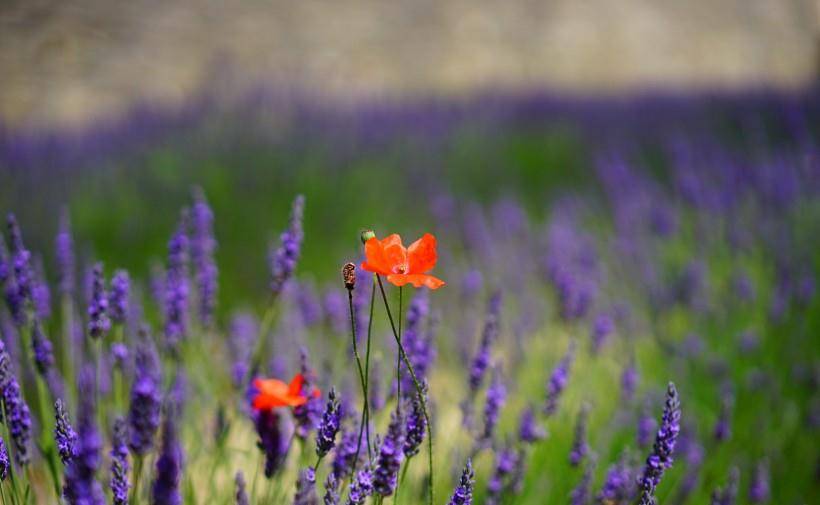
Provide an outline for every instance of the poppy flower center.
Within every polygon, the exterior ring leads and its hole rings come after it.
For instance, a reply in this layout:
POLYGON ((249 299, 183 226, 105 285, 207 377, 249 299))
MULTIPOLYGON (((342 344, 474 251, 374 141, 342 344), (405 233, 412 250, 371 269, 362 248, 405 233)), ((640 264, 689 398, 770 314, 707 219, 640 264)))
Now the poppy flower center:
POLYGON ((392 268, 393 273, 396 274, 405 274, 407 270, 407 265, 403 264, 399 265, 397 265, 392 268))

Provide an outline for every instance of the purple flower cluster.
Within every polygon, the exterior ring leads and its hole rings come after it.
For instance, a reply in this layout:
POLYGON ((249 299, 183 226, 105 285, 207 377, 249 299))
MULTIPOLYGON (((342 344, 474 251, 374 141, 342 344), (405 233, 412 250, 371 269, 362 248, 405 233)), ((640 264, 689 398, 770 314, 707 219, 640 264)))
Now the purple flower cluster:
POLYGON ((47 336, 43 333, 43 329, 39 319, 34 319, 32 327, 32 346, 34 363, 38 372, 44 377, 48 374, 54 365, 54 358, 52 345, 47 336))
POLYGON ((198 311, 199 319, 206 328, 212 324, 217 295, 218 281, 218 270, 213 256, 217 245, 213 230, 213 213, 201 188, 195 188, 193 192, 194 203, 191 212, 192 235, 191 240, 191 257, 195 274, 197 291, 198 311))
POLYGON ((54 404, 55 414, 55 421, 54 436, 57 447, 58 453, 63 464, 67 466, 77 453, 77 440, 78 436, 70 424, 69 419, 62 400, 58 399, 54 404))
POLYGON ((482 436, 483 440, 490 440, 493 438, 496 426, 497 426, 501 410, 506 402, 507 392, 500 370, 497 366, 494 370, 492 381, 487 390, 484 411, 484 430, 482 436))
POLYGON ((600 313, 595 319, 593 323, 591 334, 592 347, 593 353, 597 354, 605 343, 607 339, 615 330, 615 324, 611 316, 605 313, 600 313))
POLYGON ((249 499, 246 490, 246 484, 245 479, 243 473, 240 471, 235 474, 234 483, 235 481, 235 505, 249 505, 249 499))
POLYGON ((258 411, 253 414, 255 426, 259 440, 257 444, 260 450, 264 453, 265 459, 265 466, 264 471, 266 477, 271 478, 280 469, 289 448, 289 435, 285 419, 279 413, 274 410, 265 410, 263 411, 258 411))
POLYGON ((543 411, 544 415, 551 416, 556 412, 559 398, 567 384, 571 367, 574 360, 575 352, 575 344, 573 340, 570 345, 566 353, 552 373, 546 387, 546 399, 543 411))
POLYGON ((531 444, 543 439, 546 437, 546 429, 541 425, 536 417, 535 410, 532 405, 528 405, 523 411, 520 417, 519 430, 519 440, 525 443, 531 444))
POLYGON ((181 505, 182 499, 180 487, 183 465, 183 450, 180 444, 178 432, 176 406, 169 404, 165 410, 162 433, 162 441, 160 451, 156 463, 156 476, 151 489, 152 503, 158 505, 181 505))
POLYGON ((725 487, 716 489, 712 494, 711 499, 711 505, 734 505, 737 499, 739 480, 739 471, 737 467, 732 467, 730 470, 728 480, 725 487))
POLYGON ((67 209, 63 208, 60 215, 59 225, 59 229, 55 239, 55 254, 58 267, 59 281, 59 289, 62 294, 69 295, 74 292, 75 282, 75 263, 73 239, 71 231, 70 217, 67 209))
POLYGON ((470 392, 474 395, 481 386, 486 370, 490 363, 491 346, 497 340, 499 333, 500 316, 502 297, 500 291, 496 291, 491 296, 488 304, 485 323, 480 344, 478 349, 470 365, 469 380, 470 392))
POLYGON ((768 465, 765 460, 757 463, 754 469, 748 492, 749 502, 755 504, 765 503, 769 501, 770 493, 770 478, 768 465))
POLYGON ((594 466, 592 462, 586 464, 581 480, 575 488, 570 492, 570 505, 584 505, 588 503, 591 494, 590 490, 592 478, 592 471, 594 466))
POLYGON ((130 278, 127 271, 120 269, 115 272, 111 280, 111 287, 109 295, 109 308, 110 316, 113 322, 121 324, 125 323, 129 315, 130 278))
POLYGON ((630 503, 634 498, 636 486, 635 477, 635 469, 630 465, 626 455, 622 455, 620 459, 609 468, 606 473, 603 485, 597 497, 598 503, 621 504, 630 503))
POLYGON ((589 447, 587 441, 587 423, 590 408, 588 404, 584 404, 579 412, 576 423, 571 451, 569 457, 569 461, 572 466, 578 466, 583 460, 589 451, 589 447))
POLYGON ((161 373, 155 348, 147 331, 143 329, 140 333, 140 340, 137 345, 135 360, 135 374, 131 389, 128 419, 129 425, 129 448, 137 455, 144 455, 153 447, 155 435, 160 424, 161 416, 161 373))
POLYGON ((323 505, 339 505, 340 497, 340 493, 339 489, 340 483, 333 472, 329 472, 324 484, 325 492, 323 499, 323 505))
POLYGON ((358 432, 351 430, 347 430, 342 433, 340 442, 337 445, 334 452, 334 459, 332 465, 332 472, 337 479, 341 480, 350 475, 355 471, 355 464, 354 460, 359 449, 359 441, 358 432))
MULTIPOLYGON (((406 315, 406 325, 402 334, 402 343, 418 380, 423 381, 426 377, 433 360, 434 348, 430 336, 425 333, 423 326, 429 312, 429 301, 427 290, 423 290, 413 298, 406 315)), ((414 394, 415 388, 411 376, 402 362, 401 367, 402 391, 405 398, 410 397, 414 394)))
POLYGON ((274 296, 279 296, 285 284, 293 274, 300 254, 302 241, 304 235, 302 225, 305 201, 304 196, 298 195, 294 200, 292 205, 288 228, 280 235, 280 246, 270 252, 270 266, 271 274, 270 289, 274 296))
POLYGON ((114 505, 125 505, 128 501, 128 493, 130 486, 128 478, 128 473, 130 468, 128 454, 129 456, 128 448, 126 444, 127 436, 127 424, 123 418, 119 417, 115 419, 113 431, 112 444, 110 453, 111 463, 111 479, 110 483, 113 501, 114 505))
POLYGON ((339 431, 341 419, 340 404, 336 396, 335 390, 331 389, 328 395, 328 400, 327 405, 322 417, 316 436, 316 453, 320 458, 325 456, 335 445, 335 440, 337 432, 339 431))
POLYGON ((472 463, 469 458, 461 475, 460 481, 447 505, 472 505, 472 497, 475 474, 472 467, 472 463))
POLYGON ((0 437, 0 482, 4 481, 8 478, 10 467, 10 461, 6 445, 2 437, 0 437))
POLYGON ((258 332, 258 323, 253 315, 246 313, 238 313, 232 317, 230 325, 228 344, 230 355, 233 361, 231 372, 231 376, 234 387, 240 389, 244 387, 249 371, 251 354, 258 332))
POLYGON ((495 505, 499 504, 506 486, 511 475, 515 470, 519 463, 519 454, 513 449, 508 447, 496 450, 494 469, 487 486, 486 504, 491 505, 495 505))
POLYGON ((189 285, 188 274, 188 256, 189 242, 187 233, 189 216, 187 210, 183 210, 177 229, 170 239, 168 245, 168 255, 164 296, 165 320, 165 329, 166 345, 171 349, 176 349, 180 341, 187 336, 188 326, 189 285))
POLYGON ((91 393, 81 395, 78 413, 78 436, 76 446, 76 453, 65 468, 65 482, 63 490, 63 497, 70 505, 104 505, 105 497, 101 484, 95 479, 102 460, 102 439, 97 428, 95 420, 96 414, 94 368, 85 365, 80 372, 79 380, 80 390, 91 393))
POLYGON ((665 406, 660 425, 657 432, 653 450, 647 459, 639 484, 640 490, 640 505, 652 505, 656 503, 654 496, 655 489, 660 482, 664 471, 672 466, 672 457, 680 427, 680 403, 677 391, 674 384, 670 381, 667 391, 665 406))
POLYGON ((92 282, 91 297, 88 309, 88 332, 91 337, 97 339, 104 337, 111 328, 111 321, 108 314, 109 304, 105 289, 105 281, 102 263, 98 263, 93 267, 92 274, 92 282))
POLYGON ((391 415, 391 420, 386 433, 382 441, 376 463, 373 480, 373 484, 375 492, 382 496, 388 496, 392 495, 396 488, 399 469, 404 458, 403 447, 405 439, 404 426, 404 421, 399 413, 395 411, 391 415))
POLYGON ((21 466, 27 465, 30 460, 29 446, 32 434, 32 421, 29 408, 21 392, 20 386, 11 368, 10 358, 2 341, 0 341, 0 391, 2 395, 3 407, 5 414, 5 421, 9 431, 14 451, 14 457, 17 464, 21 466))
MULTIPOLYGON (((403 448, 404 455, 408 458, 418 454, 426 433, 427 424, 422 407, 422 400, 417 394, 412 401, 412 405, 406 416, 405 437, 403 448)), ((426 382, 422 385, 425 396, 427 393, 427 387, 426 382)))
POLYGON ((374 491, 374 479, 372 471, 366 467, 356 473, 355 480, 350 484, 347 505, 361 505, 365 503, 368 497, 372 495, 374 491))

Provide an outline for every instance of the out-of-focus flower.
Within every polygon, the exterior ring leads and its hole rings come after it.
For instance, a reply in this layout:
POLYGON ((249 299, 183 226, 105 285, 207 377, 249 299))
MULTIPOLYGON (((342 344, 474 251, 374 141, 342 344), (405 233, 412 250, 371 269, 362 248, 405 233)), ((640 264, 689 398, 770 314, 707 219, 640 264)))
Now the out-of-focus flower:
POLYGON ((63 208, 60 213, 59 230, 55 238, 55 248, 59 279, 59 289, 62 294, 71 294, 75 286, 75 259, 69 214, 67 208, 63 208))
POLYGON ((319 390, 312 385, 316 380, 315 374, 309 363, 307 348, 303 346, 299 349, 300 355, 300 365, 303 381, 300 394, 306 399, 303 404, 294 406, 293 413, 296 423, 296 436, 305 439, 314 430, 319 428, 323 411, 319 390))
POLYGON ((191 212, 191 257, 195 273, 199 318, 203 325, 207 327, 212 323, 216 301, 218 285, 218 271, 214 257, 214 252, 217 244, 213 233, 213 213, 205 197, 204 191, 197 186, 193 191, 193 198, 194 202, 191 212))
POLYGON ((111 452, 110 451, 111 463, 111 479, 110 483, 113 501, 114 505, 125 505, 128 501, 128 492, 130 485, 128 478, 128 474, 130 467, 128 457, 128 449, 126 444, 127 432, 127 424, 123 418, 118 417, 114 423, 111 452))
POLYGON ((8 428, 14 449, 14 455, 16 463, 21 466, 27 465, 30 460, 29 446, 31 441, 32 421, 29 408, 21 392, 20 386, 11 368, 10 358, 2 341, 0 341, 0 387, 5 415, 5 422, 8 428))
POLYGON ((349 494, 347 504, 350 505, 360 505, 364 504, 368 497, 372 495, 374 490, 373 479, 373 472, 367 467, 356 473, 356 477, 350 485, 349 494))
POLYGON ((597 496, 597 501, 602 504, 623 505, 630 503, 634 498, 636 487, 635 474, 634 476, 635 469, 630 465, 626 453, 620 457, 618 461, 609 467, 606 474, 603 485, 597 496))
POLYGON ((298 195, 294 200, 292 205, 288 228, 281 234, 279 247, 271 250, 269 258, 271 274, 270 288, 273 295, 278 296, 282 291, 285 284, 293 274, 300 255, 301 245, 304 235, 302 225, 305 201, 304 196, 298 195))
POLYGON ((585 467, 581 480, 578 484, 572 491, 570 494, 570 505, 584 505, 588 503, 591 494, 590 490, 593 470, 595 465, 594 460, 592 461, 588 461, 585 467))
POLYGON ((623 400, 628 403, 632 401, 634 398, 639 379, 638 372, 633 359, 631 360, 627 366, 623 370, 621 376, 621 391, 623 400))
POLYGON ((577 417, 572 446, 569 458, 571 466, 578 466, 582 461, 589 451, 589 447, 587 441, 587 423, 590 408, 588 404, 584 403, 577 417))
POLYGON ((716 441, 721 442, 729 439, 731 435, 731 415, 734 403, 734 396, 729 388, 724 388, 724 391, 722 391, 720 400, 721 402, 719 415, 713 430, 713 435, 716 441))
POLYGON ((129 428, 129 448, 137 455, 145 455, 153 446, 153 440, 161 420, 161 373, 155 348, 151 339, 143 328, 140 332, 140 340, 137 344, 135 360, 135 376, 131 387, 129 412, 128 416, 129 428))
POLYGON ((375 237, 370 238, 365 244, 366 261, 360 266, 365 270, 386 276, 387 281, 399 287, 409 283, 417 288, 423 285, 431 289, 437 289, 445 284, 445 282, 426 273, 434 268, 437 260, 436 245, 436 240, 434 236, 428 233, 406 248, 402 245, 401 238, 397 233, 380 240, 375 237))
POLYGON ((115 323, 124 324, 129 316, 130 277, 127 271, 120 269, 115 272, 111 280, 111 286, 109 294, 109 310, 111 318, 115 323))
POLYGON ((105 281, 102 263, 98 263, 93 267, 92 274, 92 286, 91 297, 88 309, 88 327, 89 335, 93 338, 100 338, 105 336, 111 328, 111 321, 108 314, 109 304, 105 289, 105 281))
POLYGON ((770 479, 768 463, 764 460, 757 463, 754 469, 752 478, 749 486, 749 490, 748 494, 750 502, 756 504, 769 502, 770 493, 770 479))
POLYGON ((519 438, 522 442, 529 443, 534 443, 546 437, 546 430, 538 421, 535 414, 535 410, 532 405, 528 405, 521 414, 519 428, 519 438))
POLYGON ((5 481, 8 477, 10 466, 10 461, 7 450, 6 445, 2 437, 0 437, 0 481, 5 481))
POLYGON ((168 251, 166 275, 164 288, 164 325, 166 344, 170 350, 176 349, 180 341, 187 336, 188 325, 189 290, 188 267, 188 252, 189 248, 188 229, 188 222, 189 218, 187 209, 183 209, 177 228, 168 243, 168 251))
POLYGON ((505 385, 499 368, 496 367, 493 373, 493 378, 491 383, 487 390, 484 412, 484 431, 482 436, 484 440, 492 440, 499 418, 501 410, 506 402, 507 390, 505 385))
POLYGON ((235 474, 234 483, 235 481, 235 505, 249 505, 249 501, 248 496, 246 490, 246 484, 245 479, 243 473, 240 471, 235 474))
POLYGON ((94 389, 95 373, 93 367, 87 365, 82 368, 79 375, 80 391, 86 391, 90 393, 80 395, 80 403, 78 411, 78 435, 75 455, 70 461, 65 470, 65 482, 63 490, 63 497, 70 505, 101 505, 105 503, 105 496, 102 487, 96 479, 96 475, 102 460, 102 440, 96 425, 96 409, 94 389))
POLYGON ((339 481, 333 472, 329 472, 324 484, 325 492, 323 499, 323 505, 339 505, 340 497, 340 493, 339 489, 340 483, 339 481))
POLYGON ((351 430, 347 430, 342 433, 340 442, 337 445, 334 452, 334 459, 332 465, 332 472, 337 479, 341 480, 352 474, 355 470, 355 464, 354 460, 359 449, 359 439, 357 431, 351 430))
POLYGON ((231 319, 229 333, 228 345, 233 364, 231 370, 231 378, 234 386, 238 389, 246 387, 250 364, 251 353, 255 343, 259 329, 257 320, 254 316, 248 313, 237 313, 231 319))
POLYGON ((182 505, 182 498, 180 484, 182 476, 184 455, 179 439, 177 413, 178 407, 171 402, 167 404, 164 415, 162 431, 162 440, 159 455, 156 462, 156 476, 151 489, 152 503, 156 505, 182 505))
POLYGON ((69 421, 67 412, 65 410, 62 400, 58 399, 54 404, 55 412, 55 421, 54 436, 57 447, 58 453, 63 464, 67 465, 76 455, 77 434, 72 427, 69 421))
POLYGON ((461 475, 460 481, 447 505, 471 505, 474 481, 474 473, 470 459, 469 458, 461 475))
POLYGON ((479 347, 471 363, 469 373, 469 383, 471 395, 475 394, 481 386, 486 370, 490 362, 491 345, 497 340, 499 333, 500 316, 502 296, 500 291, 495 291, 490 298, 488 302, 486 318, 481 340, 479 347))
POLYGON ((373 484, 375 492, 382 496, 391 496, 395 490, 397 483, 399 469, 404 458, 403 447, 405 439, 404 426, 404 421, 397 411, 394 411, 391 416, 391 421, 380 448, 374 472, 373 484))
MULTIPOLYGON (((302 374, 298 373, 292 379, 290 383, 285 383, 278 379, 254 379, 253 383, 254 391, 252 399, 252 406, 256 411, 268 410, 279 407, 295 407, 306 404, 308 397, 303 392, 303 387, 305 380, 302 374)), ((310 394, 315 398, 319 398, 321 394, 318 388, 314 388, 310 394)))
POLYGON ((293 505, 318 505, 318 499, 316 494, 315 485, 316 478, 315 471, 312 467, 308 467, 300 472, 296 485, 296 492, 294 498, 293 505))
POLYGON ((54 365, 54 361, 53 348, 51 343, 47 336, 43 333, 43 329, 38 318, 33 321, 31 338, 32 342, 33 357, 35 366, 40 375, 44 377, 47 375, 54 365))
POLYGON ((602 312, 595 318, 591 333, 592 347, 593 353, 598 353, 608 338, 615 330, 615 324, 611 316, 602 312))
POLYGON ((546 401, 543 410, 545 415, 550 416, 556 412, 559 398, 567 384, 571 367, 574 360, 575 350, 575 344, 573 340, 570 345, 566 353, 554 370, 547 384, 546 401))
POLYGON ((732 467, 730 470, 728 480, 725 487, 716 489, 711 496, 711 505, 734 505, 736 501, 738 493, 739 477, 739 471, 737 467, 732 467))
POLYGON ((257 445, 265 457, 265 465, 264 472, 266 477, 271 478, 280 468, 289 448, 289 438, 292 427, 287 424, 287 419, 276 410, 268 409, 254 412, 253 417, 256 430, 259 437, 257 445))
POLYGON ((499 504, 506 484, 509 477, 517 465, 518 453, 513 449, 508 447, 496 450, 496 455, 494 469, 487 486, 486 504, 491 505, 495 505, 499 504))
MULTIPOLYGON (((427 427, 426 419, 424 416, 422 406, 422 399, 416 395, 412 402, 412 406, 406 417, 405 438, 403 446, 403 451, 406 457, 410 458, 418 453, 425 436, 427 427)), ((427 385, 425 381, 422 386, 425 396, 427 391, 427 385)))

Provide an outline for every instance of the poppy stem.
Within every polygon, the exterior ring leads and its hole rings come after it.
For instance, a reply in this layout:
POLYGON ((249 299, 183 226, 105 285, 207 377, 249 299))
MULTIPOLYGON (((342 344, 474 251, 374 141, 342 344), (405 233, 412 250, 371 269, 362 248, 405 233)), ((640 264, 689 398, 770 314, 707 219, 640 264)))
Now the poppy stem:
MULTIPOLYGON (((358 445, 353 467, 358 463, 359 449, 361 445, 361 439, 365 423, 369 423, 369 404, 368 383, 362 365, 360 356, 358 350, 354 309, 353 306, 353 289, 348 289, 349 310, 351 326, 351 335, 353 350, 357 364, 361 383, 363 398, 363 406, 359 432, 358 445)), ((367 442, 368 448, 368 456, 370 456, 370 452, 369 429, 367 442)), ((368 356, 369 354, 369 332, 368 330, 368 356)), ((373 290, 376 290, 374 285, 373 290)))
MULTIPOLYGON (((397 406, 396 408, 399 415, 401 414, 401 354, 397 352, 396 375, 397 384, 396 389, 397 406)), ((403 304, 402 295, 403 297, 403 288, 401 285, 398 290, 398 300, 399 304, 398 317, 398 342, 401 343, 402 333, 402 326, 403 304)))
POLYGON ((389 306, 386 295, 380 275, 376 272, 375 276, 377 280, 394 336, 398 345, 400 356, 408 370, 413 381, 416 391, 419 396, 422 412, 428 427, 428 484, 429 488, 428 503, 432 505, 434 501, 434 489, 433 452, 433 428, 428 415, 427 406, 427 401, 424 395, 423 389, 407 356, 398 334, 389 306))

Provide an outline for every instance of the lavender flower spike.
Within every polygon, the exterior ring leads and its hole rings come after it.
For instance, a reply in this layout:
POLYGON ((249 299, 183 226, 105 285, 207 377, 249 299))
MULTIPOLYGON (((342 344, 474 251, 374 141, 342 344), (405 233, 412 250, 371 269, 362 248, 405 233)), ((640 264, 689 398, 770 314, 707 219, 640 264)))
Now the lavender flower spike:
POLYGON ((293 201, 288 228, 280 235, 280 246, 276 249, 271 251, 270 258, 271 279, 270 286, 273 296, 279 296, 285 284, 293 274, 299 257, 303 238, 303 230, 302 225, 305 199, 303 195, 298 195, 293 201))
POLYGON ((151 339, 147 334, 147 330, 143 328, 140 332, 140 341, 137 346, 135 359, 136 367, 130 395, 130 403, 128 419, 130 436, 128 444, 130 449, 137 455, 145 455, 153 446, 153 440, 160 423, 161 407, 161 396, 160 391, 161 373, 156 352, 151 339))
POLYGON ((590 494, 590 489, 592 477, 592 471, 594 467, 594 461, 591 461, 586 464, 582 478, 578 485, 573 490, 570 495, 570 505, 584 505, 588 503, 590 494))
POLYGON ((541 426, 536 418, 534 408, 532 405, 528 405, 522 413, 520 418, 519 433, 519 438, 522 442, 529 443, 534 443, 546 437, 546 431, 543 426, 541 426))
POLYGON ((361 505, 365 503, 367 499, 374 492, 373 476, 370 468, 366 467, 358 472, 357 473, 355 478, 351 484, 349 490, 347 505, 361 505))
POLYGON ((377 460, 377 465, 374 474, 373 486, 376 492, 382 496, 391 496, 395 490, 397 483, 398 472, 404 457, 402 450, 405 438, 404 427, 404 421, 395 410, 391 416, 391 421, 386 434, 382 442, 377 460))
POLYGON ((335 390, 331 389, 328 395, 328 401, 316 437, 316 452, 318 457, 323 458, 335 445, 335 438, 340 426, 341 417, 340 404, 336 396, 335 390))
POLYGON ((246 490, 246 484, 245 479, 243 473, 240 471, 236 473, 234 481, 235 481, 235 505, 249 505, 249 499, 246 490))
POLYGON ((770 482, 769 470, 767 462, 765 460, 758 463, 755 467, 751 483, 750 483, 748 495, 750 503, 757 504, 768 502, 770 495, 770 482))
POLYGON ((10 466, 10 461, 9 457, 4 440, 0 436, 0 481, 5 481, 8 477, 10 466))
POLYGON ((89 335, 93 338, 100 338, 107 334, 111 327, 111 323, 108 313, 108 301, 105 291, 105 282, 102 263, 98 263, 93 267, 92 276, 92 287, 91 298, 88 309, 88 327, 89 335))
POLYGON ((339 505, 340 497, 339 487, 340 483, 333 472, 329 472, 325 481, 325 493, 323 497, 323 505, 339 505))
POLYGON ((112 445, 110 454, 111 460, 111 488, 114 505, 125 505, 128 500, 128 493, 130 486, 128 479, 128 473, 130 468, 128 457, 129 452, 126 444, 127 424, 123 418, 119 417, 115 420, 113 432, 112 445))
POLYGON ((25 246, 23 242, 21 230, 14 215, 10 213, 7 217, 7 222, 11 244, 12 264, 12 270, 13 270, 19 297, 24 300, 31 300, 31 296, 34 282, 31 261, 31 253, 25 246))
POLYGON ((633 476, 633 469, 629 464, 625 454, 614 464, 607 471, 606 476, 602 488, 597 497, 598 503, 605 503, 618 504, 631 502, 633 500, 635 487, 635 480, 633 476))
POLYGON ((448 504, 449 505, 472 505, 472 496, 474 481, 474 473, 470 459, 468 459, 465 467, 462 473, 459 485, 456 488, 448 504))
POLYGON ((571 367, 574 360, 575 346, 574 341, 570 343, 569 348, 554 370, 547 385, 547 389, 546 402, 543 411, 546 416, 554 414, 557 409, 558 401, 567 383, 571 367))
POLYGON ((589 450, 586 433, 587 429, 587 423, 590 407, 585 402, 582 406, 577 418, 571 452, 570 451, 569 461, 572 466, 578 466, 587 454, 589 450))
POLYGON ((55 238, 55 247, 59 276, 59 291, 64 294, 69 294, 73 292, 75 284, 75 261, 69 215, 67 209, 63 208, 60 215, 59 230, 55 238))
POLYGON ((65 410, 62 400, 58 399, 54 404, 55 414, 55 422, 54 435, 59 455, 61 460, 64 465, 68 465, 72 459, 76 456, 77 448, 76 446, 78 435, 73 429, 69 421, 67 412, 65 410))
POLYGON ((54 365, 54 360, 52 344, 43 332, 42 326, 37 318, 33 321, 32 334, 32 343, 34 364, 39 374, 44 377, 47 375, 54 365))
POLYGON ((116 323, 122 324, 126 322, 129 312, 130 277, 127 271, 120 269, 115 272, 111 280, 111 287, 109 295, 109 308, 111 319, 116 323))
POLYGON ((355 470, 354 465, 354 461, 357 451, 359 439, 355 430, 348 430, 343 432, 341 439, 334 452, 334 459, 332 465, 332 473, 340 480, 352 474, 355 470))
POLYGON ((501 408, 505 405, 507 394, 507 390, 504 384, 500 370, 497 366, 494 370, 492 382, 487 390, 486 401, 484 411, 484 431, 482 437, 485 441, 492 439, 499 419, 501 408))
POLYGON ((647 459, 643 474, 640 480, 640 505, 655 505, 656 501, 654 497, 655 489, 660 482, 664 471, 671 467, 673 461, 672 456, 680 429, 680 404, 678 394, 674 384, 670 382, 668 386, 666 401, 664 410, 652 452, 647 459))
POLYGON ((309 467, 300 472, 296 485, 296 492, 294 498, 293 505, 318 505, 318 499, 316 494, 315 485, 316 478, 315 471, 312 467, 309 467))
POLYGON ((156 463, 156 478, 152 486, 152 505, 181 505, 182 499, 180 492, 180 485, 183 461, 183 453, 178 438, 176 406, 168 404, 164 416, 161 450, 156 463))
POLYGON ((187 336, 189 292, 188 277, 188 239, 187 235, 188 221, 188 215, 187 210, 183 210, 178 227, 168 243, 168 261, 165 286, 165 331, 166 343, 170 349, 176 349, 180 341, 187 336))
MULTIPOLYGON (((424 416, 422 406, 422 399, 417 395, 413 400, 411 409, 407 415, 405 432, 406 432, 405 440, 402 449, 405 456, 409 458, 417 454, 424 439, 427 427, 426 419, 424 416)), ((427 385, 425 381, 422 386, 425 395, 427 390, 427 385)))
POLYGON ((495 466, 494 471, 488 483, 487 492, 486 504, 491 505, 495 505, 499 504, 502 497, 502 493, 508 480, 510 475, 518 465, 518 454, 513 448, 503 448, 496 452, 495 466))
POLYGON ((27 465, 30 459, 29 446, 31 437, 32 423, 29 409, 21 392, 19 384, 10 367, 10 358, 1 339, 0 341, 0 388, 6 416, 5 421, 8 427, 14 449, 14 457, 18 465, 23 466, 27 465))
POLYGON ((469 383, 471 395, 475 394, 481 385, 486 370, 490 362, 490 349, 492 345, 498 337, 499 333, 499 324, 501 304, 501 295, 500 291, 494 292, 489 301, 485 323, 480 344, 470 368, 469 383))
POLYGON ((216 246, 213 229, 213 213, 207 202, 203 189, 196 187, 193 192, 194 202, 192 209, 192 228, 191 251, 192 260, 195 271, 199 319, 206 328, 212 323, 214 311, 216 304, 218 270, 214 258, 214 253, 216 246))
MULTIPOLYGON (((78 410, 78 427, 77 452, 66 468, 65 482, 63 490, 63 496, 70 505, 101 505, 105 503, 105 497, 102 487, 96 479, 96 474, 101 463, 101 453, 102 441, 95 422, 96 415, 95 394, 80 395, 81 403, 78 410)), ((93 391, 95 376, 94 369, 86 365, 80 372, 79 379, 80 391, 93 391)))

